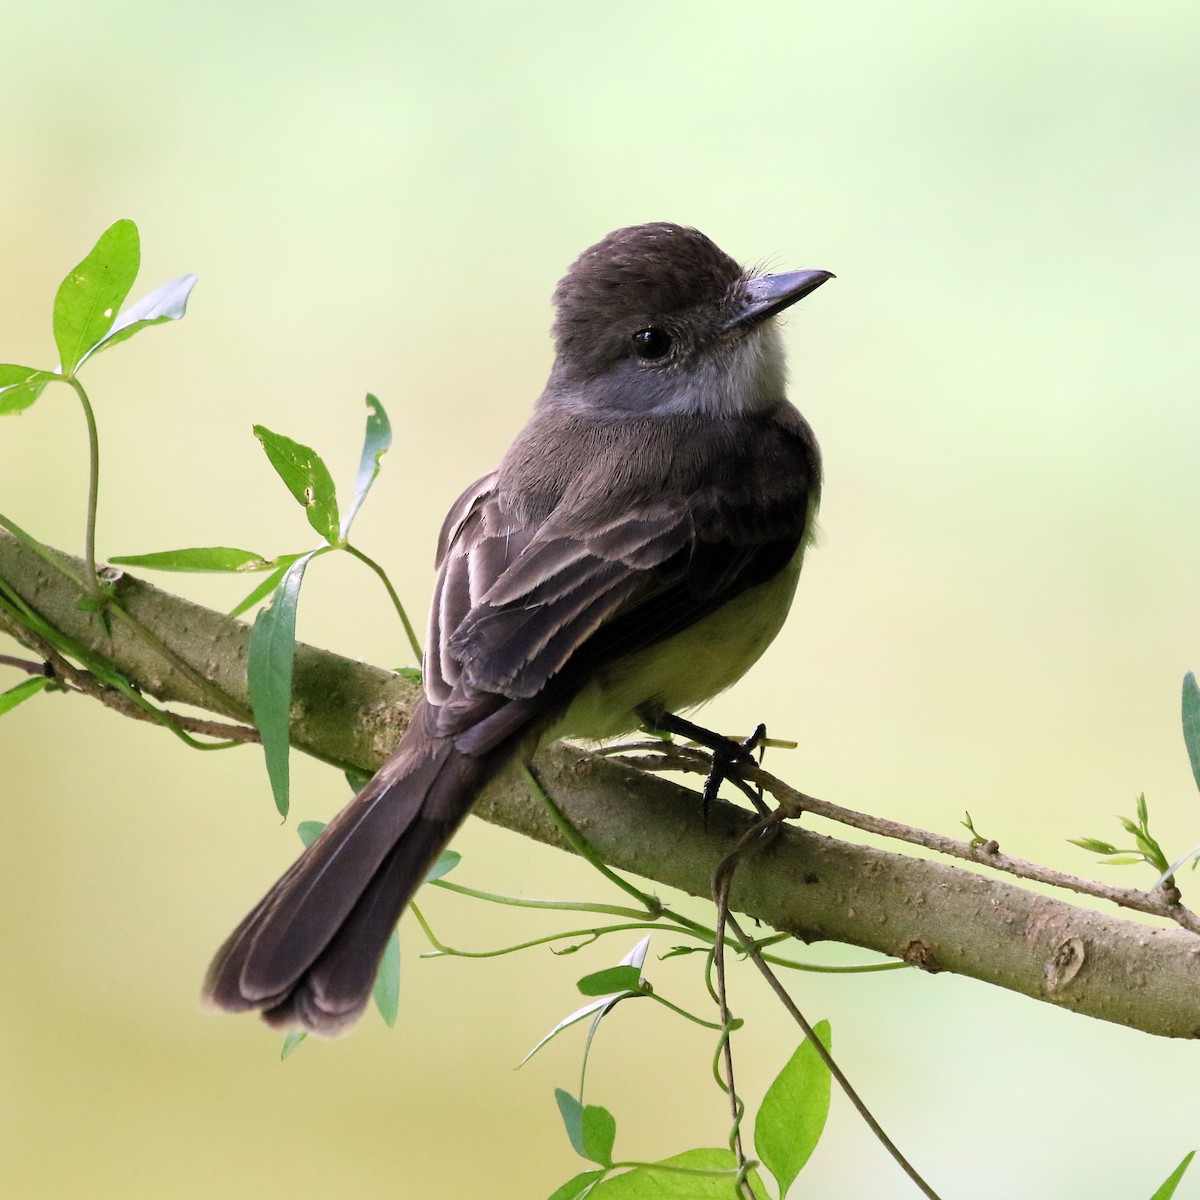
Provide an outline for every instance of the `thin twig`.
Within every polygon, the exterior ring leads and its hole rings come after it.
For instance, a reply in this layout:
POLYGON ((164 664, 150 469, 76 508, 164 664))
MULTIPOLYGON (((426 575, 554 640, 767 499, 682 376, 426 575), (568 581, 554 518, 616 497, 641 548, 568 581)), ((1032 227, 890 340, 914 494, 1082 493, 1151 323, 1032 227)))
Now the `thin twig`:
MULTIPOLYGON (((869 1129, 901 1169, 929 1200, 939 1200, 938 1196, 913 1167, 879 1124, 781 983, 767 965, 757 943, 748 937, 729 911, 728 899, 737 865, 746 853, 764 848, 778 833, 787 814, 781 807, 768 814, 748 829, 731 852, 720 863, 713 877, 713 894, 718 906, 718 948, 722 943, 722 931, 727 925, 737 939, 743 952, 749 956, 800 1028, 869 1129)), ((726 1013, 723 973, 718 949, 718 985, 723 1021, 726 1013)), ((740 1165, 741 1160, 740 1144, 737 1151, 740 1165)), ((732 1068, 727 1057, 727 1070, 732 1068)))
POLYGON ((728 921, 730 928, 746 948, 746 952, 810 1042, 861 1117, 897 1164, 923 1194, 931 1200, 939 1200, 938 1196, 916 1171, 884 1131, 848 1080, 783 986, 771 971, 754 945, 746 936, 735 919, 730 914, 728 921))
POLYGON ((46 674, 47 663, 27 660, 12 656, 0 654, 0 665, 12 667, 31 675, 42 676, 46 674))
MULTIPOLYGON (((859 830, 922 847, 944 855, 991 868, 1010 875, 1111 902, 1117 906, 1172 921, 1193 933, 1200 934, 1200 916, 1180 903, 1178 891, 1166 886, 1150 892, 1091 881, 1001 853, 994 839, 975 844, 844 807, 798 791, 761 768, 738 763, 737 770, 747 780, 762 786, 786 811, 790 818, 806 812, 859 830)), ((656 772, 680 770, 700 775, 708 772, 708 756, 678 745, 665 753, 657 746, 650 754, 614 755, 615 760, 643 770, 656 772)))
MULTIPOLYGON (((161 725, 165 720, 182 730, 227 741, 250 743, 261 741, 258 729, 174 713, 168 710, 144 707, 120 691, 99 680, 92 674, 75 666, 50 643, 26 626, 19 626, 19 639, 42 656, 45 661, 36 665, 36 674, 45 674, 47 665, 59 680, 76 693, 89 696, 122 715, 132 719, 161 725)), ((15 623, 0 613, 0 623, 16 638, 15 623)))
MULTIPOLYGON (((740 1126, 744 1115, 744 1105, 736 1091, 732 1045, 733 1028, 728 1002, 725 956, 725 930, 731 923, 729 911, 729 895, 734 869, 740 856, 752 842, 767 832, 769 824, 777 831, 780 819, 773 814, 769 814, 743 834, 734 849, 718 866, 712 878, 711 891, 717 911, 713 958, 716 975, 716 994, 722 1030, 721 1051, 724 1066, 726 1089, 730 1102, 732 1125, 730 1142, 739 1171, 739 1186, 752 1199, 754 1194, 746 1175, 748 1166, 742 1143, 740 1126)), ((747 950, 744 937, 739 933, 740 950, 747 950)))

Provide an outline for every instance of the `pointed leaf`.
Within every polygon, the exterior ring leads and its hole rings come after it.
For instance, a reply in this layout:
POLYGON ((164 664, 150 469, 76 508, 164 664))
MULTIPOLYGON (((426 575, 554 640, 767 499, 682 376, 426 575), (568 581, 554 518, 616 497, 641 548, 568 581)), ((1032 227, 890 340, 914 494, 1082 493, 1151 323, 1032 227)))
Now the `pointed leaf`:
MULTIPOLYGON (((735 1191, 733 1182, 737 1163, 731 1150, 720 1148, 704 1148, 689 1151, 661 1160, 659 1165, 678 1168, 674 1171, 655 1170, 653 1164, 639 1167, 626 1173, 608 1178, 595 1185, 588 1194, 588 1200, 743 1200, 743 1195, 735 1191), (722 1172, 710 1175, 683 1173, 701 1171, 722 1172)), ((751 1170, 748 1177, 754 1196, 765 1197, 769 1194, 758 1171, 751 1170)))
POLYGON ((195 274, 186 274, 170 281, 144 297, 120 313, 108 334, 82 356, 79 366, 92 355, 127 340, 142 329, 167 322, 181 319, 185 314, 189 296, 198 278, 195 274))
POLYGON ((400 984, 400 958, 398 929, 393 929, 378 968, 372 991, 373 1000, 384 1021, 390 1028, 394 1028, 397 1020, 400 984))
POLYGON ((1069 844, 1073 844, 1087 851, 1103 855, 1109 855, 1118 853, 1117 848, 1110 843, 1098 839, 1085 837, 1076 839, 1067 839, 1069 844))
POLYGON ((30 406, 40 395, 46 384, 57 377, 53 373, 14 364, 0 364, 0 415, 19 412, 30 406))
POLYGON ((281 1061, 287 1059, 293 1052, 307 1037, 307 1033, 303 1031, 297 1031, 288 1034, 285 1039, 281 1048, 280 1055, 281 1061))
POLYGON ((621 966, 634 966, 640 970, 644 965, 652 935, 646 934, 621 961, 621 966))
POLYGON ((247 665, 249 694, 256 725, 260 732, 268 772, 277 809, 283 816, 287 815, 289 804, 289 750, 291 693, 297 604, 304 571, 315 551, 297 560, 288 568, 275 592, 270 606, 259 612, 251 632, 247 665))
POLYGON ((572 1145, 578 1154, 603 1166, 610 1166, 612 1162, 612 1149, 615 1138, 615 1120, 607 1110, 600 1106, 582 1105, 576 1097, 561 1088, 555 1088, 555 1096, 563 1122, 572 1145))
POLYGON ((1200 690, 1194 673, 1188 672, 1184 679, 1182 697, 1182 714, 1183 734, 1195 782, 1200 789, 1200 690))
POLYGON ((588 1104, 583 1107, 582 1118, 582 1140, 584 1148, 582 1156, 603 1166, 612 1166, 612 1153, 616 1134, 615 1119, 609 1110, 601 1106, 588 1104))
MULTIPOLYGON (((563 1030, 597 1013, 603 1018, 616 1004, 625 999, 643 997, 640 991, 633 992, 622 992, 614 996, 603 996, 575 1010, 556 1024, 524 1057, 519 1065, 523 1065, 563 1030)), ((628 954, 622 959, 621 966, 633 966, 640 969, 644 963, 648 950, 651 935, 648 934, 638 942, 628 954)))
POLYGON ((356 794, 368 783, 372 777, 371 773, 356 770, 352 768, 348 768, 343 773, 346 780, 352 791, 356 794))
POLYGON ((321 458, 312 448, 269 430, 261 425, 255 425, 253 429, 272 465, 295 499, 304 507, 309 524, 331 544, 337 542, 339 535, 338 510, 335 487, 328 469, 321 458))
POLYGON ((1152 1196, 1149 1200, 1171 1200, 1176 1191, 1177 1187, 1195 1155, 1195 1150, 1186 1154, 1177 1167, 1152 1196))
MULTIPOLYGON (((768 1089, 760 1107, 755 1125, 754 1142, 757 1155, 776 1179, 781 1197, 786 1196, 796 1177, 808 1160, 822 1135, 829 1109, 831 1081, 830 1071, 807 1038, 795 1052, 768 1089)), ((827 1049, 830 1044, 830 1026, 826 1020, 814 1026, 814 1032, 827 1049)))
POLYGON ((583 1107, 574 1095, 561 1088, 556 1088, 554 1094, 561 1118, 572 1146, 578 1154, 584 1155, 582 1128, 583 1107))
POLYGON ((311 820, 298 823, 297 832, 305 848, 311 846, 326 826, 326 822, 311 820))
POLYGON ((27 382, 32 378, 39 375, 47 375, 52 374, 36 368, 15 364, 0 364, 0 389, 7 388, 18 384, 27 382))
POLYGON ((50 681, 46 676, 34 676, 22 681, 0 694, 0 715, 5 714, 44 689, 50 681))
POLYGON ((604 1177, 606 1171, 602 1169, 580 1173, 554 1191, 548 1200, 581 1200, 590 1195, 589 1186, 604 1177))
POLYGON ((578 990, 585 996, 603 996, 610 995, 623 991, 637 991, 641 982, 639 967, 624 965, 604 969, 590 974, 577 981, 578 990))
POLYGON ((369 490, 379 473, 382 458, 391 446, 392 434, 389 420, 379 400, 373 394, 367 394, 366 401, 368 412, 363 447, 350 506, 341 522, 340 535, 343 540, 347 539, 351 525, 369 490))
POLYGON ((461 853, 451 850, 445 850, 440 855, 425 877, 425 883, 432 882, 443 877, 455 868, 461 862, 461 853))
MULTIPOLYGON (((604 1015, 623 999, 631 998, 631 994, 625 993, 615 998, 609 997, 598 999, 576 1010, 560 1021, 545 1035, 534 1046, 524 1057, 519 1065, 523 1065, 562 1031, 594 1014, 604 1010, 604 1015)), ((633 993, 633 998, 641 997, 641 993, 633 993)))
POLYGON ((179 572, 251 572, 274 569, 278 564, 253 552, 229 547, 194 547, 135 555, 114 556, 107 559, 111 564, 179 572))
POLYGON ((301 557, 300 555, 279 556, 275 561, 280 565, 249 593, 240 603, 230 610, 230 616, 237 617, 251 608, 275 590, 291 565, 301 557))
POLYGON ((140 263, 140 241, 136 225, 131 220, 119 220, 105 231, 88 254, 64 279, 55 297, 53 313, 53 330, 60 357, 62 374, 70 375, 88 354, 109 332, 136 278, 140 263))

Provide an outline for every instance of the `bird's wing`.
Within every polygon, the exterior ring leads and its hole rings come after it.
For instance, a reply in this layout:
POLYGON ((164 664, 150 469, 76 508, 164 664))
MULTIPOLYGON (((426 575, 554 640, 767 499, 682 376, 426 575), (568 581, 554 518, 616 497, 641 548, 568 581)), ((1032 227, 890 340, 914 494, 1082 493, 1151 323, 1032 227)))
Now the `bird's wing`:
POLYGON ((570 695, 572 679, 585 679, 589 669, 666 639, 714 611, 738 593, 771 577, 789 561, 804 537, 808 519, 805 483, 779 491, 774 502, 732 506, 720 504, 716 495, 696 495, 688 505, 645 502, 600 522, 572 521, 570 514, 553 514, 539 525, 521 521, 503 506, 491 476, 468 490, 447 519, 440 573, 433 600, 425 668, 426 695, 439 710, 438 731, 454 735, 487 720, 500 734, 519 718, 550 684, 570 695))

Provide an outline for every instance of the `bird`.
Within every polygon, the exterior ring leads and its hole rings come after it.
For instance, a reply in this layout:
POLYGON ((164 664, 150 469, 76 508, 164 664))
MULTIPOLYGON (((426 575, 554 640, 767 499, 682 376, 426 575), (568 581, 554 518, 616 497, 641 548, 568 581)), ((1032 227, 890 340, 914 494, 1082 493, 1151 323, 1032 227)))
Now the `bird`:
MULTIPOLYGON (((776 315, 834 277, 824 269, 755 274, 694 228, 658 221, 617 229, 581 253, 554 290, 554 362, 532 415, 494 470, 469 486, 451 507, 440 531, 420 697, 407 729, 389 758, 226 939, 209 967, 202 994, 208 1007, 229 1011, 257 1010, 268 1025, 334 1037, 348 1029, 365 1010, 382 952, 408 902, 491 778, 528 760, 538 746, 563 735, 600 741, 645 727, 674 733, 699 729, 681 716, 731 685, 764 653, 785 620, 813 529, 821 489, 821 456, 811 426, 786 397, 785 358, 776 315)), ((735 757, 739 749, 718 738, 710 744, 735 757)))

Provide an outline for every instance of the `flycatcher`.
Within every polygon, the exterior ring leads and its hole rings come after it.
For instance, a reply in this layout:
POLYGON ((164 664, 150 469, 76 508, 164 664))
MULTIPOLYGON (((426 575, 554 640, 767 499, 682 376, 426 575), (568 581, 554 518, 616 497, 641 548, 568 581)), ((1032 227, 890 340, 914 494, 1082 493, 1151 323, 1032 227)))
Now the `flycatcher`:
POLYGON ((437 548, 438 576, 430 614, 421 699, 395 752, 228 938, 211 965, 203 990, 210 1005, 228 1010, 258 1009, 268 1023, 333 1036, 354 1022, 366 1006, 381 955, 401 912, 489 779, 548 740, 566 735, 603 739, 646 726, 671 729, 671 719, 730 686, 756 661, 779 631, 791 602, 820 494, 820 452, 807 422, 786 400, 784 355, 774 316, 833 277, 822 269, 754 276, 695 229, 660 222, 617 230, 579 256, 555 290, 556 359, 535 411, 495 471, 468 487, 445 518, 437 548))

